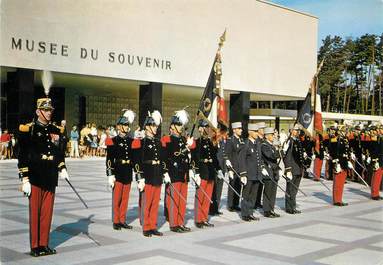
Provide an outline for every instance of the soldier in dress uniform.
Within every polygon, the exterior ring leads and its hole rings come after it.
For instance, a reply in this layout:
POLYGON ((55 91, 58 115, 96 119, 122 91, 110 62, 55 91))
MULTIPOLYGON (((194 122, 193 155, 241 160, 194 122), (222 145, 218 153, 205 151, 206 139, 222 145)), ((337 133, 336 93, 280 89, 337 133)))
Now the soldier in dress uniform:
POLYGON ((224 180, 223 182, 224 175, 228 174, 227 173, 226 161, 225 160, 226 154, 225 150, 228 134, 227 127, 223 125, 222 124, 216 137, 216 138, 218 150, 217 153, 217 157, 221 171, 223 175, 217 174, 217 176, 215 180, 214 185, 212 197, 213 204, 210 205, 209 214, 210 215, 214 216, 215 215, 220 215, 224 214, 220 211, 219 212, 223 185, 224 180))
POLYGON ((133 139, 130 135, 130 126, 133 122, 136 114, 131 110, 123 110, 122 114, 118 119, 116 123, 117 125, 118 135, 112 138, 112 143, 107 146, 106 167, 106 174, 108 178, 108 185, 113 189, 112 202, 112 215, 113 229, 117 230, 121 230, 121 228, 128 229, 132 229, 132 227, 126 223, 126 216, 132 179, 133 177, 133 154, 132 145, 133 139))
POLYGON ((239 165, 240 169, 241 182, 243 186, 243 199, 241 203, 241 219, 248 222, 251 221, 259 220, 259 218, 253 215, 255 201, 256 201, 259 184, 263 181, 263 178, 268 176, 268 173, 265 167, 262 157, 261 148, 262 142, 259 137, 257 132, 259 128, 257 124, 248 124, 248 139, 246 139, 244 147, 240 151, 239 165))
MULTIPOLYGON (((196 189, 194 209, 195 215, 195 224, 197 228, 212 227, 215 226, 208 222, 208 216, 211 198, 215 179, 220 169, 217 157, 217 146, 214 145, 210 137, 211 133, 209 123, 203 119, 198 122, 198 130, 201 136, 196 141, 196 146, 192 153, 192 157, 195 167, 196 173, 201 177, 201 182, 196 189)), ((222 171, 218 174, 222 175, 222 171)))
POLYGON ((333 178, 333 204, 336 206, 345 206, 349 204, 343 202, 342 197, 343 195, 344 185, 347 176, 347 172, 352 166, 350 159, 351 159, 350 155, 351 151, 349 145, 349 143, 344 130, 341 129, 345 127, 340 127, 335 133, 336 137, 332 137, 330 140, 329 153, 332 159, 334 173, 333 178))
MULTIPOLYGON (((230 179, 229 183, 237 192, 239 195, 241 188, 241 182, 239 178, 234 173, 231 169, 233 169, 237 172, 239 172, 239 154, 244 145, 244 141, 242 137, 242 122, 233 122, 231 125, 233 131, 233 135, 226 141, 225 152, 224 160, 228 170, 229 179, 230 179)), ((235 211, 241 211, 239 204, 239 197, 234 192, 234 191, 229 188, 228 190, 227 203, 227 209, 232 212, 235 211)))
POLYGON ((170 226, 170 230, 177 233, 183 233, 191 231, 190 227, 185 226, 186 203, 188 188, 189 177, 192 177, 199 185, 201 180, 198 174, 196 176, 192 170, 190 149, 195 148, 195 142, 191 136, 187 138, 183 135, 184 129, 189 120, 188 113, 184 110, 179 110, 171 117, 170 124, 170 134, 163 137, 161 140, 164 151, 164 155, 165 161, 171 181, 171 185, 169 184, 166 185, 165 199, 165 214, 170 226))
POLYGON ((315 156, 313 148, 314 148, 314 142, 311 138, 311 136, 308 131, 303 128, 302 129, 300 132, 300 136, 299 138, 301 142, 301 146, 303 147, 305 154, 307 154, 304 159, 304 167, 305 169, 303 175, 304 178, 310 178, 309 175, 308 169, 310 169, 311 163, 315 160, 315 156))
POLYGON ((277 149, 273 144, 274 138, 274 128, 268 127, 264 129, 265 139, 261 146, 262 156, 268 175, 263 176, 264 189, 263 194, 263 204, 264 216, 270 218, 280 217, 280 215, 274 212, 274 209, 277 191, 277 183, 279 179, 279 175, 281 174, 280 169, 278 162, 280 155, 277 149))
POLYGON ((298 214, 302 212, 296 209, 296 197, 303 173, 304 169, 304 162, 307 157, 307 155, 304 150, 299 139, 299 134, 301 127, 298 123, 291 128, 291 137, 284 147, 284 151, 285 155, 284 159, 285 169, 285 174, 287 179, 286 186, 286 191, 289 196, 285 195, 285 209, 287 213, 292 214, 298 214))
POLYGON ((19 176, 22 183, 21 189, 29 198, 29 214, 31 255, 35 257, 45 255, 55 254, 56 250, 48 246, 49 240, 49 235, 52 219, 55 194, 55 190, 58 183, 58 177, 69 180, 64 159, 65 157, 63 151, 53 143, 53 139, 60 137, 64 130, 62 128, 52 124, 51 121, 52 114, 54 109, 50 98, 41 98, 37 100, 37 107, 36 111, 37 119, 30 123, 19 125, 19 143, 20 149, 18 157, 19 176))
POLYGON ((370 138, 371 136, 370 143, 368 149, 370 155, 371 161, 369 164, 371 175, 371 199, 376 200, 383 200, 379 193, 380 188, 382 179, 383 167, 383 137, 382 133, 383 129, 381 125, 379 129, 376 125, 372 125, 370 129, 370 138))
POLYGON ((330 149, 331 143, 336 142, 337 142, 338 135, 337 130, 338 132, 338 125, 339 124, 335 123, 328 129, 328 139, 327 143, 328 157, 329 158, 327 161, 327 175, 329 180, 333 180, 334 174, 334 170, 332 158, 330 154, 330 149))
MULTIPOLYGON (((355 169, 357 173, 361 176, 363 176, 363 168, 362 166, 364 162, 363 157, 362 147, 361 130, 362 128, 360 124, 357 124, 354 128, 353 132, 352 133, 352 137, 349 138, 349 142, 351 151, 354 155, 357 162, 355 162, 355 169)), ((360 181, 358 177, 354 175, 352 179, 352 180, 358 182, 360 181)))
POLYGON ((138 187, 140 192, 139 207, 139 217, 143 230, 143 234, 145 237, 158 236, 163 236, 162 232, 158 231, 157 224, 159 203, 162 183, 169 183, 170 179, 164 158, 161 141, 156 136, 158 127, 162 121, 162 117, 159 111, 155 110, 147 116, 144 122, 145 137, 142 139, 134 139, 132 146, 135 153, 135 164, 134 168, 138 181, 138 187))
MULTIPOLYGON (((264 183, 260 182, 258 187, 257 196, 254 206, 254 209, 261 208, 263 208, 262 202, 263 188, 263 184, 264 183)), ((262 143, 265 141, 264 130, 266 127, 266 123, 264 122, 255 123, 257 124, 258 131, 257 129, 258 140, 261 144, 262 143)))

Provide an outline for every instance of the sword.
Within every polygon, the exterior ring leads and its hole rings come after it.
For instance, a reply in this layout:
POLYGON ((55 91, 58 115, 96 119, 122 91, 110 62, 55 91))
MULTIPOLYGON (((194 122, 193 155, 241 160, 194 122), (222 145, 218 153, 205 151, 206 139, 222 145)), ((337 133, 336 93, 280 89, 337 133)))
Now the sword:
POLYGON ((90 236, 89 232, 82 232, 83 234, 87 236, 90 240, 94 242, 96 245, 101 246, 101 244, 91 236, 90 236))
MULTIPOLYGON (((329 192, 330 191, 331 193, 331 189, 325 184, 321 178, 318 179, 319 178, 317 178, 322 185, 327 188, 329 192)), ((315 177, 317 176, 313 173, 315 172, 313 172, 309 169, 307 169, 308 171, 307 172, 314 176, 315 177)))
POLYGON ((371 188, 366 182, 354 168, 352 167, 351 169, 353 170, 355 174, 356 174, 366 187, 371 188))
POLYGON ((298 187, 292 182, 290 182, 292 181, 285 176, 286 175, 281 174, 281 176, 295 188, 300 192, 306 197, 308 197, 306 193, 305 193, 298 187))
POLYGON ((275 181, 271 176, 270 179, 276 186, 277 184, 277 187, 287 195, 287 197, 291 198, 291 197, 287 191, 286 191, 279 185, 277 181, 275 181))
POLYGON ((81 197, 79 194, 68 179, 65 179, 69 185, 75 193, 86 208, 88 208, 87 204, 85 202, 81 197))
POLYGON ((178 195, 185 203, 186 205, 187 203, 187 201, 186 200, 180 192, 176 189, 175 189, 173 185, 169 182, 170 183, 168 183, 170 187, 171 187, 173 191, 175 191, 178 195))
POLYGON ((225 177, 222 177, 222 179, 234 193, 241 199, 241 196, 234 188, 229 182, 229 181, 226 180, 225 177))
POLYGON ((195 180, 193 179, 195 178, 191 178, 195 184, 196 186, 196 188, 200 189, 204 195, 210 202, 212 205, 213 203, 213 202, 209 197, 205 190, 197 184, 195 180))
POLYGON ((357 163, 358 163, 359 167, 360 166, 365 170, 367 170, 366 167, 364 167, 357 159, 353 160, 357 163))

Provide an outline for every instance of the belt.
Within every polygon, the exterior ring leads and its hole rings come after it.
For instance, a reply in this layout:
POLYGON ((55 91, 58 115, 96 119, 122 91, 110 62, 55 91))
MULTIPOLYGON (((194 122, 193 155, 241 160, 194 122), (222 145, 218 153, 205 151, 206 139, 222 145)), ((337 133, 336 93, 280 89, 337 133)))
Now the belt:
POLYGON ((146 164, 155 165, 159 165, 160 164, 160 160, 147 160, 142 163, 146 164))
POLYGON ((122 164, 130 164, 130 160, 126 160, 122 159, 118 161, 122 164))
POLYGON ((201 159, 200 162, 207 163, 212 163, 213 161, 213 159, 201 159))
POLYGON ((54 158, 54 156, 52 155, 41 154, 41 159, 44 160, 53 160, 54 158))

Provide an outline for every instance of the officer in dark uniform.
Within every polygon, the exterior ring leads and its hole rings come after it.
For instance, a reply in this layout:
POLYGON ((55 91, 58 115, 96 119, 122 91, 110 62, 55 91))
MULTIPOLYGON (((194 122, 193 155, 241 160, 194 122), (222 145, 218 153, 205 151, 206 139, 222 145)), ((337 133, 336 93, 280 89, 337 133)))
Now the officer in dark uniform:
MULTIPOLYGON (((225 163, 227 166, 231 185, 237 192, 239 195, 241 188, 241 182, 239 178, 234 173, 230 168, 233 168, 238 174, 239 170, 239 154, 244 145, 244 141, 242 137, 241 138, 242 132, 242 126, 241 122, 234 122, 231 126, 233 131, 233 135, 227 140, 225 148, 225 152, 226 156, 224 158, 226 162, 225 163)), ((234 191, 229 188, 228 190, 227 203, 227 207, 229 211, 240 211, 239 202, 239 198, 234 192, 234 191)))
POLYGON ((345 206, 349 204, 343 202, 342 197, 343 196, 344 184, 346 180, 348 168, 349 170, 352 166, 350 156, 351 149, 350 151, 349 143, 344 131, 341 129, 341 125, 339 129, 335 131, 336 138, 332 137, 330 141, 329 149, 329 153, 332 159, 334 173, 333 174, 333 204, 336 206, 345 206))
POLYGON ((265 176, 268 176, 268 173, 265 167, 262 157, 261 149, 262 141, 258 137, 257 132, 258 128, 257 124, 248 124, 248 139, 246 139, 244 147, 241 149, 239 161, 240 173, 242 185, 244 185, 242 194, 243 198, 241 204, 241 216, 242 220, 246 221, 250 221, 259 220, 259 218, 253 215, 255 201, 256 201, 259 184, 260 184, 265 176))
POLYGON ((59 138, 63 132, 63 128, 56 126, 51 123, 51 117, 54 109, 50 98, 41 98, 37 100, 37 108, 36 112, 37 118, 33 123, 19 125, 19 143, 20 149, 18 159, 19 176, 22 183, 21 189, 29 198, 29 214, 31 255, 35 257, 43 255, 55 254, 56 250, 49 247, 49 235, 52 219, 55 194, 55 190, 58 183, 58 177, 65 179, 69 179, 64 160, 64 154, 60 148, 53 144, 53 139, 59 138))
POLYGON ((162 183, 169 183, 170 179, 164 158, 161 142, 156 136, 158 127, 162 121, 162 116, 157 110, 148 115, 144 121, 145 135, 144 139, 135 139, 133 142, 132 147, 135 153, 135 170, 137 175, 140 194, 139 206, 140 222, 143 228, 143 235, 150 238, 152 235, 161 236, 164 234, 158 231, 157 224, 159 203, 162 183))
MULTIPOLYGON (((263 188, 263 184, 264 183, 260 182, 258 187, 257 196, 254 206, 254 209, 261 208, 263 208, 262 202, 263 188)), ((264 130, 266 127, 266 123, 264 122, 258 122, 260 123, 256 123, 256 124, 258 128, 257 135, 258 133, 258 140, 261 144, 265 139, 264 138, 264 130)))
MULTIPOLYGON (((363 168, 362 166, 364 162, 362 148, 361 128, 361 126, 360 125, 356 125, 353 132, 353 135, 352 139, 349 139, 350 148, 353 153, 355 157, 355 158, 358 162, 355 163, 355 169, 357 173, 361 176, 363 176, 363 168)), ((353 180, 353 181, 360 182, 359 178, 354 175, 353 180)))
POLYGON ((136 114, 131 110, 123 110, 123 114, 118 119, 116 124, 117 124, 118 135, 112 138, 112 144, 107 146, 106 167, 106 174, 108 177, 108 183, 113 190, 112 203, 112 213, 113 229, 117 230, 121 230, 121 228, 132 229, 132 227, 126 223, 126 216, 132 179, 133 157, 132 143, 134 139, 129 136, 130 130, 129 126, 133 123, 136 114))
POLYGON ((308 131, 304 129, 303 128, 300 132, 300 136, 299 138, 301 142, 301 146, 303 147, 305 154, 307 154, 304 159, 304 167, 305 169, 303 173, 303 177, 306 178, 311 178, 309 175, 308 169, 310 168, 312 161, 316 160, 315 159, 314 150, 313 151, 314 145, 314 141, 312 140, 310 135, 308 131))
POLYGON ((192 153, 192 158, 195 165, 196 173, 200 175, 201 181, 196 190, 195 199, 195 224, 197 228, 209 227, 213 227, 214 225, 208 222, 208 216, 211 198, 214 185, 214 181, 220 168, 217 158, 217 146, 215 146, 210 138, 210 128, 208 122, 204 120, 200 120, 198 124, 198 129, 201 136, 196 141, 196 146, 192 153))
POLYGON ((274 209, 277 191, 277 183, 279 179, 280 171, 281 170, 278 163, 280 156, 278 151, 273 144, 274 138, 274 128, 268 127, 264 129, 265 139, 261 145, 262 157, 268 173, 268 175, 263 176, 264 187, 263 196, 263 204, 264 216, 271 218, 280 217, 280 215, 274 212, 274 209))
POLYGON ((222 215, 223 213, 219 211, 223 186, 223 179, 227 172, 226 162, 224 157, 226 157, 226 153, 225 149, 228 135, 227 126, 221 125, 216 139, 217 143, 217 157, 221 171, 218 171, 217 176, 215 180, 212 197, 213 204, 210 205, 209 214, 213 216, 216 215, 222 215))
POLYGON ((284 151, 285 155, 284 159, 285 169, 285 174, 287 179, 286 186, 286 191, 289 196, 285 195, 285 208, 287 213, 292 214, 297 214, 302 212, 296 209, 296 197, 303 173, 304 169, 304 161, 307 156, 303 148, 299 139, 299 134, 301 127, 298 123, 291 128, 291 137, 284 147, 284 151))
POLYGON ((368 149, 370 155, 371 161, 369 165, 371 174, 371 199, 376 200, 383 200, 379 193, 380 187, 381 187, 383 168, 383 142, 382 127, 379 129, 376 125, 372 125, 370 129, 370 143, 368 149))
POLYGON ((161 141, 164 151, 164 157, 165 161, 171 181, 171 184, 166 185, 165 200, 165 214, 170 226, 170 230, 177 233, 183 233, 191 231, 190 227, 185 226, 186 202, 188 191, 188 187, 189 177, 195 178, 200 184, 200 178, 194 174, 191 169, 191 157, 190 150, 195 148, 195 143, 192 137, 187 138, 183 135, 184 129, 189 120, 188 113, 184 110, 179 110, 171 117, 170 124, 170 134, 162 137, 161 141))

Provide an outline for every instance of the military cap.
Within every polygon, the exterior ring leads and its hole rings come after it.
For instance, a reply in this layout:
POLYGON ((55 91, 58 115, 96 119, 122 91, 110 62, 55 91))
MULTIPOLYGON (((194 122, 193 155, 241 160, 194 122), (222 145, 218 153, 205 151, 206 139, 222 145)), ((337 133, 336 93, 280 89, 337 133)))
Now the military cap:
POLYGON ((240 122, 233 122, 231 125, 232 129, 242 128, 242 123, 240 122))
POLYGON ((249 124, 248 125, 248 131, 258 131, 258 129, 259 129, 257 124, 251 123, 249 124))
POLYGON ((270 127, 268 127, 264 129, 264 133, 265 135, 268 134, 274 134, 274 128, 270 127))
POLYGON ((54 110, 53 106, 52 105, 52 101, 51 99, 47 97, 48 98, 39 98, 37 101, 37 109, 48 110, 54 110))
POLYGON ((258 122, 260 123, 256 123, 258 128, 259 129, 263 129, 267 127, 265 123, 266 122, 258 122))

